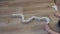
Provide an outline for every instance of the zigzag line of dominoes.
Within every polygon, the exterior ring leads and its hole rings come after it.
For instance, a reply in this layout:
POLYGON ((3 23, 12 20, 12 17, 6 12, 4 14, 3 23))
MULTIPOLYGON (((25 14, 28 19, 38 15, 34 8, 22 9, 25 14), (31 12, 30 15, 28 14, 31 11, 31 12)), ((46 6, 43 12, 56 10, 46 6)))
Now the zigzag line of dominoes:
POLYGON ((37 20, 43 20, 48 24, 50 20, 48 17, 42 17, 32 16, 32 17, 27 19, 27 20, 24 19, 24 15, 22 14, 12 14, 12 16, 20 16, 22 20, 23 23, 27 23, 34 19, 37 20))

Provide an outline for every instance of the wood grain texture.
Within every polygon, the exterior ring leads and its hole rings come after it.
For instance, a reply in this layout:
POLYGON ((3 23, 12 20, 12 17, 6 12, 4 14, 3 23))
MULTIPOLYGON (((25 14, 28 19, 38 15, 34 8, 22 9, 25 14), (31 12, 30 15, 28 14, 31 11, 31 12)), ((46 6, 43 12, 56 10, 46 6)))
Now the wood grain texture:
MULTIPOLYGON (((54 0, 1 0, 0 3, 0 15, 10 15, 14 13, 16 14, 17 13, 23 13, 25 15, 25 19, 27 19, 34 15, 37 16, 41 17, 46 16, 50 18, 51 20, 50 25, 52 29, 56 31, 56 29, 53 29, 53 28, 57 22, 58 19, 55 17, 53 15, 55 11, 51 6, 54 4, 53 1, 54 0), (56 22, 56 23, 55 24, 55 22, 56 22)), ((45 23, 44 22, 40 22, 40 21, 33 20, 27 24, 23 24, 21 23, 21 19, 19 18, 13 18, 7 17, 9 18, 4 17, 6 18, 0 18, 0 25, 1 23, 0 30, 0 34, 47 34, 49 33, 45 31, 44 26, 45 23), (9 22, 9 23, 8 24, 8 22, 9 22)))

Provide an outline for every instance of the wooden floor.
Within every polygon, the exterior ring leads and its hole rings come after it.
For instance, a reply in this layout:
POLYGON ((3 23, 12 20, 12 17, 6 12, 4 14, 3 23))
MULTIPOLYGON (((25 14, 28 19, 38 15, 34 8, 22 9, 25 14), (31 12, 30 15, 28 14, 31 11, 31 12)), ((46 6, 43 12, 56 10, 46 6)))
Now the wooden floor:
MULTIPOLYGON (((51 19, 50 24, 51 28, 53 29, 55 28, 53 28, 56 23, 55 23, 58 19, 57 18, 53 16, 53 13, 56 11, 51 7, 54 3, 53 4, 53 0, 0 0, 0 15, 7 15, 16 14, 20 14, 21 13, 25 15, 25 19, 27 19, 34 15, 40 17, 45 17, 45 16, 50 18, 51 19), (54 26, 51 26, 52 25, 54 26)), ((44 26, 44 22, 40 22, 40 21, 33 20, 27 24, 22 24, 21 19, 22 18, 18 18, 4 17, 0 17, 0 34, 49 34, 47 33, 49 32, 45 31, 44 26)))

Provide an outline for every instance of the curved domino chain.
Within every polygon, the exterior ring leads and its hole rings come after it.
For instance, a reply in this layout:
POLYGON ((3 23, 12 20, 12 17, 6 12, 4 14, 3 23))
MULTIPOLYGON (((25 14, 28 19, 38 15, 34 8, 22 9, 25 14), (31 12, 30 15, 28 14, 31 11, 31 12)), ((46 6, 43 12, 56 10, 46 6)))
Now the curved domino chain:
POLYGON ((32 17, 27 19, 27 20, 24 19, 24 15, 22 14, 12 14, 12 16, 20 16, 22 20, 23 23, 27 22, 25 23, 27 23, 31 21, 32 19, 41 20, 45 20, 47 24, 49 23, 50 19, 47 17, 42 17, 32 16, 32 17))

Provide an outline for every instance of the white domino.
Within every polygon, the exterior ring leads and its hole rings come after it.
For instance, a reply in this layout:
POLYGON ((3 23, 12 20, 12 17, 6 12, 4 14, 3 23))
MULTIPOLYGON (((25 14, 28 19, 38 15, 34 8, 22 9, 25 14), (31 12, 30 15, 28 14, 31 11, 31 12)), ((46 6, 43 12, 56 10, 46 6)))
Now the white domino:
POLYGON ((55 5, 53 5, 52 8, 55 8, 53 9, 58 10, 57 6, 55 5))

